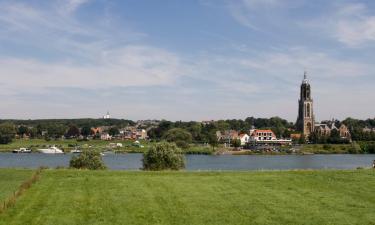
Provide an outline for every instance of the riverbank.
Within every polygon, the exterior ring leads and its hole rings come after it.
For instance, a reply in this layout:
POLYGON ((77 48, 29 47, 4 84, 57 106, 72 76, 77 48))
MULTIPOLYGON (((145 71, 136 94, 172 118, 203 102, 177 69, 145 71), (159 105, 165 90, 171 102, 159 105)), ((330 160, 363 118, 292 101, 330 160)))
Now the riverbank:
MULTIPOLYGON (((88 224, 92 225, 101 224, 187 224, 192 225, 227 224, 299 224, 338 224, 342 225, 349 224, 373 224, 374 218, 375 198, 373 194, 375 170, 325 171, 285 171, 243 172, 129 172, 107 171, 49 170, 44 170, 41 175, 41 179, 22 195, 17 201, 16 205, 0 215, 0 224, 8 225, 35 224, 42 225, 46 224, 63 225, 88 224)), ((8 169, 6 174, 13 174, 8 169)))
MULTIPOLYGON (((33 139, 15 139, 14 141, 8 144, 2 145, 0 143, 0 152, 11 152, 16 149, 22 148, 26 148, 30 149, 34 152, 37 152, 37 149, 44 148, 51 146, 55 146, 67 153, 68 153, 74 149, 91 149, 101 151, 111 151, 115 153, 142 153, 146 151, 152 143, 152 142, 145 140, 141 140, 137 143, 131 140, 115 140, 111 141, 101 140, 93 140, 81 141, 74 139, 55 140, 33 139)), ((189 148, 183 151, 187 154, 196 154, 209 155, 214 153, 213 149, 209 146, 197 145, 192 144, 189 148)))

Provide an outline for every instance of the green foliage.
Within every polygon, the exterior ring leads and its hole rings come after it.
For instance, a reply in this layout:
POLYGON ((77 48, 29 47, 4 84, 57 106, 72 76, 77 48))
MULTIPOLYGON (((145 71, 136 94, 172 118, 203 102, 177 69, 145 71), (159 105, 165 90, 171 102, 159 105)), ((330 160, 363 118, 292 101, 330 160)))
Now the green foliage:
POLYGON ((231 145, 235 148, 237 149, 237 148, 241 147, 241 140, 239 139, 234 139, 231 141, 231 145))
POLYGON ((47 133, 48 137, 54 138, 57 139, 62 137, 65 133, 67 129, 68 128, 64 125, 62 124, 58 124, 52 123, 47 126, 47 133))
POLYGON ((71 125, 65 135, 68 138, 75 138, 79 136, 80 135, 80 131, 78 127, 75 125, 71 125))
POLYGON ((86 137, 90 135, 94 135, 94 133, 90 126, 83 126, 81 130, 81 134, 85 137, 86 137))
POLYGON ((21 136, 26 135, 30 134, 29 133, 29 131, 28 127, 22 125, 20 126, 19 126, 17 130, 17 134, 21 136))
POLYGON ((176 146, 176 145, 172 143, 163 142, 154 145, 149 148, 147 152, 143 154, 143 170, 177 170, 185 168, 184 156, 182 153, 181 149, 176 146))
POLYGON ((191 133, 184 129, 180 128, 175 128, 168 130, 165 134, 163 139, 169 142, 175 142, 178 147, 185 149, 189 147, 189 142, 190 144, 192 140, 192 136, 191 133))
POLYGON ((208 142, 212 147, 214 151, 215 147, 217 147, 219 143, 218 140, 218 139, 215 132, 210 132, 208 136, 208 142))
POLYGON ((0 124, 0 144, 7 144, 11 142, 12 142, 13 138, 15 137, 16 131, 14 124, 10 123, 2 123, 4 124, 0 124))
POLYGON ((118 135, 120 132, 118 128, 116 127, 111 127, 108 132, 109 135, 114 136, 118 135))
POLYGON ((101 170, 106 169, 106 167, 99 152, 98 151, 84 150, 82 153, 77 156, 73 156, 71 160, 70 161, 70 166, 71 168, 82 169, 97 170, 101 170))

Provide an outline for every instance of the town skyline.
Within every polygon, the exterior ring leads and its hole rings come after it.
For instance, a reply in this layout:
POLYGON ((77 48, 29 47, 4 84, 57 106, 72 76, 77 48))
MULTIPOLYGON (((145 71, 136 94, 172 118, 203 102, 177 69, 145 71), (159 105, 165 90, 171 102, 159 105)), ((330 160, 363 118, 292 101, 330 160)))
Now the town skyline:
POLYGON ((319 4, 306 1, 263 1, 255 0, 227 1, 200 0, 181 3, 174 2, 162 3, 138 1, 82 0, 26 1, 0 0, 0 75, 2 79, 0 83, 0 119, 99 118, 109 110, 112 117, 134 120, 157 119, 192 121, 227 119, 243 119, 250 116, 265 118, 276 116, 295 122, 297 117, 299 89, 305 69, 312 86, 316 121, 351 117, 361 119, 374 118, 375 107, 371 99, 375 94, 375 71, 371 60, 374 56, 375 38, 375 3, 371 1, 323 1, 319 4))

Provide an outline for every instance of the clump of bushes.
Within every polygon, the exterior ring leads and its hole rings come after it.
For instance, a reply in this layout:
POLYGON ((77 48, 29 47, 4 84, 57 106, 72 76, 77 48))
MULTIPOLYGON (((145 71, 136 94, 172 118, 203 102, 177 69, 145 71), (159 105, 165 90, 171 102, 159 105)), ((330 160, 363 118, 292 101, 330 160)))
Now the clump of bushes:
POLYGON ((177 147, 174 143, 161 142, 150 147, 147 152, 144 153, 143 158, 143 170, 153 170, 155 171, 160 170, 177 170, 185 168, 185 163, 184 156, 181 149, 177 147))
POLYGON ((77 156, 73 156, 71 160, 70 161, 70 168, 82 169, 95 170, 101 170, 106 169, 106 167, 99 152, 95 151, 85 150, 82 153, 77 156))

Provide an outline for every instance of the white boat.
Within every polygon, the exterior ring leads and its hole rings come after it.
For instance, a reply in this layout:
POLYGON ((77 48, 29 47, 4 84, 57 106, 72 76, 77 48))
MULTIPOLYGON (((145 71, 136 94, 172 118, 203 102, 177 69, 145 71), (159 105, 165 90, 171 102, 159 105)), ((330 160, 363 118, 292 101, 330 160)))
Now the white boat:
POLYGON ((42 152, 40 153, 51 154, 63 154, 64 152, 60 149, 56 148, 58 147, 53 146, 51 147, 50 147, 46 149, 38 149, 38 151, 42 152))
POLYGON ((70 152, 72 153, 82 153, 82 150, 76 149, 75 149, 70 152))
POLYGON ((21 148, 13 150, 13 153, 31 153, 31 149, 24 148, 21 148))

